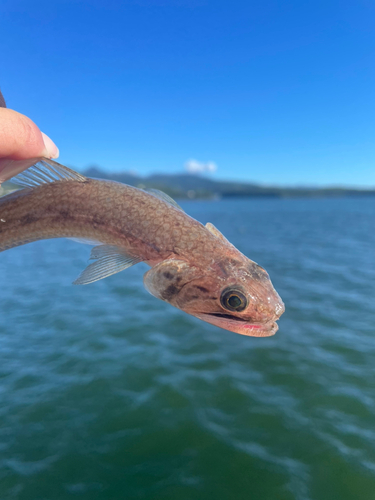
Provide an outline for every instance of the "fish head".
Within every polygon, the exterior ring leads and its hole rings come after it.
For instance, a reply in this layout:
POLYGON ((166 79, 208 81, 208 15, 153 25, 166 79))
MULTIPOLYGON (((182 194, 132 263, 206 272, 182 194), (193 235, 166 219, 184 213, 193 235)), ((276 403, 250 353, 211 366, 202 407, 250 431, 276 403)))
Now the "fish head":
POLYGON ((261 337, 274 335, 278 329, 277 321, 285 309, 281 299, 275 290, 266 271, 257 264, 238 252, 238 255, 227 257, 203 269, 181 260, 169 259, 158 264, 145 274, 144 283, 146 287, 151 294, 192 315, 204 321, 224 329, 244 335, 261 337))

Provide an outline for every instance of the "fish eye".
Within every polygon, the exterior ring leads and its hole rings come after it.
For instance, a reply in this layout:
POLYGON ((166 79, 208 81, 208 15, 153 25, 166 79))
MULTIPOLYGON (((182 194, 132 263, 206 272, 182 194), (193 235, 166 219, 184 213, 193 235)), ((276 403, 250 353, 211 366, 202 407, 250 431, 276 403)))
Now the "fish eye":
POLYGON ((230 311, 235 311, 239 312, 244 310, 247 306, 247 300, 243 293, 238 290, 234 289, 225 289, 222 293, 220 298, 222 306, 226 309, 230 311))

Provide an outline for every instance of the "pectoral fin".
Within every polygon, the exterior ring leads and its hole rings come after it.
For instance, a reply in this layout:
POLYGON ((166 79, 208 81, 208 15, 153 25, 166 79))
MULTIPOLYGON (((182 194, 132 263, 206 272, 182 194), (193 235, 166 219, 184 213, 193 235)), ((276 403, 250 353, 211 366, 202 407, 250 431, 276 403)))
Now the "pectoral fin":
POLYGON ((136 257, 128 255, 117 247, 106 245, 100 245, 95 247, 91 251, 90 260, 95 260, 95 262, 89 264, 73 283, 75 285, 84 285, 89 284, 117 273, 142 261, 136 257))

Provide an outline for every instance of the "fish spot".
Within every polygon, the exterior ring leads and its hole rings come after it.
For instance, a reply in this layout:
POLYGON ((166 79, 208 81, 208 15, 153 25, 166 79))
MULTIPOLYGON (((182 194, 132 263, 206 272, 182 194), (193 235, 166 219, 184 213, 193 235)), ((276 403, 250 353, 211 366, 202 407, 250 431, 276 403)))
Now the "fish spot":
POLYGON ((222 272, 224 276, 228 276, 228 273, 224 264, 220 262, 217 263, 218 266, 222 272))
POLYGON ((174 285, 172 284, 168 286, 164 292, 163 291, 162 297, 164 300, 168 300, 170 299, 179 292, 180 289, 174 285))
POLYGON ((170 280, 173 279, 174 275, 171 273, 167 271, 163 273, 163 275, 166 279, 170 280))
POLYGON ((184 299, 186 299, 186 301, 189 301, 199 299, 199 296, 197 295, 190 295, 184 299))
POLYGON ((37 219, 38 218, 31 214, 26 214, 28 215, 23 216, 19 221, 21 225, 25 225, 30 224, 36 221, 37 219))

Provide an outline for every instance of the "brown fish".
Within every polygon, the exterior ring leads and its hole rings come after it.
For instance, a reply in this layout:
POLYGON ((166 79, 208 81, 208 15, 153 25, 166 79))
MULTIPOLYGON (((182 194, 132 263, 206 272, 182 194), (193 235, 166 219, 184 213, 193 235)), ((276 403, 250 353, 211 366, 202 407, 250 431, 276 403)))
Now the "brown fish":
POLYGON ((266 271, 241 253, 210 223, 203 225, 189 216, 167 195, 158 191, 149 192, 120 183, 87 178, 51 160, 35 159, 32 163, 38 162, 12 180, 25 188, 0 198, 0 251, 42 239, 67 237, 96 243, 89 258, 94 261, 81 274, 74 283, 87 284, 109 276, 142 261, 152 267, 144 276, 144 285, 151 294, 204 321, 237 333, 254 336, 271 336, 279 329, 276 322, 284 311, 284 304, 274 289, 266 271))

